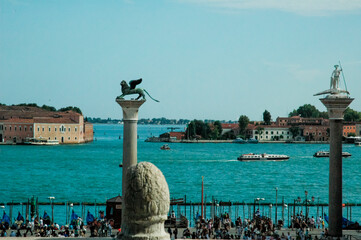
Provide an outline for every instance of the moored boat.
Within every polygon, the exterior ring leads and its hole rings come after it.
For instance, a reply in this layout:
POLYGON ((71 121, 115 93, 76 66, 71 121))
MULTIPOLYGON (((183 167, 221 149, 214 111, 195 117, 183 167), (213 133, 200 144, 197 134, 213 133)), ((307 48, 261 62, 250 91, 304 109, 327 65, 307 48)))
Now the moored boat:
POLYGON ((247 142, 243 139, 241 138, 237 138, 233 140, 233 143, 237 143, 242 144, 247 142))
POLYGON ((259 141, 258 140, 254 138, 251 138, 247 140, 247 143, 258 143, 259 141))
POLYGON ((24 144, 29 145, 58 145, 59 143, 59 141, 57 140, 50 140, 43 138, 27 138, 24 142, 24 144))
POLYGON ((276 154, 266 154, 268 153, 258 154, 251 153, 249 154, 243 154, 237 158, 237 160, 242 161, 285 161, 289 159, 289 157, 288 155, 276 154))
MULTIPOLYGON (((329 157, 330 154, 329 151, 320 151, 316 152, 313 156, 318 158, 325 157, 329 157)), ((342 157, 347 158, 347 157, 351 157, 352 155, 350 153, 346 152, 342 152, 342 157)))
POLYGON ((355 142, 355 146, 361 146, 361 141, 359 142, 355 142))
POLYGON ((164 144, 163 147, 162 145, 160 149, 163 150, 170 150, 170 148, 168 144, 164 144))

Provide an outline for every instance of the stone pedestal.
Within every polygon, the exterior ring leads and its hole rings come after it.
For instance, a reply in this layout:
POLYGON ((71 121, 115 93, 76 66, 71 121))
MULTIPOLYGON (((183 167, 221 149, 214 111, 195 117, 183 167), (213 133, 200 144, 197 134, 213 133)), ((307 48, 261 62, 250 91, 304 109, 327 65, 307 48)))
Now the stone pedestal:
POLYGON ((344 97, 327 97, 320 100, 327 108, 330 121, 330 146, 329 169, 329 236, 334 237, 342 237, 342 137, 343 125, 342 123, 344 115, 344 112, 349 105, 353 100, 352 98, 344 97))
POLYGON ((124 131, 123 134, 123 151, 122 184, 123 207, 122 212, 122 225, 124 222, 124 217, 125 211, 124 207, 126 203, 124 198, 127 184, 126 177, 126 173, 128 168, 137 164, 137 132, 138 112, 139 108, 146 100, 126 100, 117 98, 116 101, 122 108, 123 112, 124 131))

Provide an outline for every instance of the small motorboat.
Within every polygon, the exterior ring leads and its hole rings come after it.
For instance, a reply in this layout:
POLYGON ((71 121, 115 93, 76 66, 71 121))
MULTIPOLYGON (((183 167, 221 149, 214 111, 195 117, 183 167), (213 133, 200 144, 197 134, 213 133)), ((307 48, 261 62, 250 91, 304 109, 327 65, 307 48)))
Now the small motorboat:
POLYGON ((258 140, 254 138, 251 138, 247 140, 247 143, 258 143, 259 141, 258 140))
MULTIPOLYGON (((330 155, 329 151, 320 151, 316 152, 313 156, 318 158, 325 157, 329 157, 330 155)), ((352 155, 350 153, 346 152, 342 152, 342 157, 347 158, 347 157, 351 157, 352 155)))
POLYGON ((237 138, 233 140, 233 143, 237 143, 242 144, 247 142, 243 139, 241 138, 237 138))
POLYGON ((289 159, 290 158, 288 155, 274 154, 266 154, 268 153, 258 154, 251 153, 247 154, 242 154, 239 158, 238 156, 237 160, 242 161, 285 161, 289 159))
POLYGON ((170 150, 170 148, 168 144, 165 144, 159 148, 162 150, 170 150))

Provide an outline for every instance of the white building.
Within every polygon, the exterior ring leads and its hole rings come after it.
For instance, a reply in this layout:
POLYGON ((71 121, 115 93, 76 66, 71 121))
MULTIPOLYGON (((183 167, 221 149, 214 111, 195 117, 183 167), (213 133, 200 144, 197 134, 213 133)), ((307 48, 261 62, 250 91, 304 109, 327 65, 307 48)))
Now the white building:
POLYGON ((292 135, 288 127, 270 126, 266 126, 262 125, 264 126, 260 126, 253 130, 253 137, 260 141, 284 141, 292 139, 292 135))

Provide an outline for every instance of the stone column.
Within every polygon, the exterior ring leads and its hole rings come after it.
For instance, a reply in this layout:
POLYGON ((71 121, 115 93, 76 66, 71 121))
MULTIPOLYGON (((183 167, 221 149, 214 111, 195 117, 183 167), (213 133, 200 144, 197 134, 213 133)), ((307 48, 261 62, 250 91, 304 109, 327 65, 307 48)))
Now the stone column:
POLYGON ((330 96, 319 100, 327 107, 330 123, 330 146, 329 169, 329 235, 332 237, 342 237, 342 137, 343 125, 342 123, 344 115, 344 112, 349 105, 353 100, 352 98, 344 97, 330 97, 330 96))
MULTIPOLYGON (((116 101, 122 108, 123 112, 124 131, 123 134, 123 151, 122 184, 122 195, 123 201, 122 205, 125 205, 124 199, 126 186, 127 186, 126 177, 126 172, 129 167, 137 164, 137 132, 138 112, 139 108, 146 100, 126 100, 117 98, 116 101)), ((122 222, 124 218, 124 206, 122 212, 122 222)))

